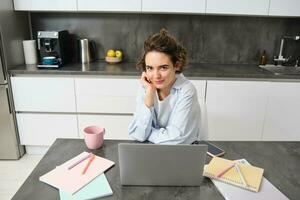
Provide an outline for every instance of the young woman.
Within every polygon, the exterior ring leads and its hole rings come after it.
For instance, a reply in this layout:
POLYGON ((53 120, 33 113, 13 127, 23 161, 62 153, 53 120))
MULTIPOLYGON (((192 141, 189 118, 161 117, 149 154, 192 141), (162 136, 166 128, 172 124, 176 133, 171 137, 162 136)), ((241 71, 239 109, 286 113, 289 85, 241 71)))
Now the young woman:
POLYGON ((196 89, 190 81, 181 73, 186 65, 186 49, 178 43, 164 28, 158 33, 154 34, 147 39, 144 44, 144 52, 137 65, 143 71, 140 80, 141 86, 138 92, 136 110, 132 121, 129 127, 129 135, 135 139, 142 142, 147 140, 153 143, 170 144, 180 144, 178 143, 190 144, 198 139, 199 135, 200 113, 200 107, 198 102, 196 89))

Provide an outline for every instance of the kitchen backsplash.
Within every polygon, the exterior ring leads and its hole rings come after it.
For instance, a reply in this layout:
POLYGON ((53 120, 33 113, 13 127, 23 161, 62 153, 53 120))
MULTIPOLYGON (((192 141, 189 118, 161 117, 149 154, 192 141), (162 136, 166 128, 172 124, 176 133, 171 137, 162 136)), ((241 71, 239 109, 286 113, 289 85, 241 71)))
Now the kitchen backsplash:
MULTIPOLYGON (((145 14, 118 14, 88 13, 31 13, 31 20, 33 37, 36 38, 37 31, 42 30, 67 30, 80 38, 86 38, 93 39, 97 45, 97 59, 104 59, 106 50, 111 49, 122 49, 125 57, 125 61, 131 62, 135 62, 140 55, 143 47, 143 41, 151 34, 158 31, 165 26, 188 50, 189 58, 189 63, 222 63, 257 64, 263 50, 266 50, 269 60, 272 60, 274 55, 278 55, 281 37, 285 35, 300 35, 300 18, 280 18, 258 17, 231 16, 187 15, 167 15, 145 14)), ((296 58, 300 58, 300 41, 287 41, 284 50, 284 55, 290 55, 296 58)))

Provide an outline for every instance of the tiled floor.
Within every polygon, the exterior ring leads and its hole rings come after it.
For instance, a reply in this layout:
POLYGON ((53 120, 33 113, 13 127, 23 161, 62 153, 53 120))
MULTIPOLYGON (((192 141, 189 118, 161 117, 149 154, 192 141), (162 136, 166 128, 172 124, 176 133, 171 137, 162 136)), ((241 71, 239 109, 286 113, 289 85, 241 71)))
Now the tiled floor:
POLYGON ((10 200, 29 175, 34 168, 36 166, 43 156, 44 155, 31 155, 25 154, 20 160, 14 161, 6 161, 0 160, 0 199, 3 200, 10 200))

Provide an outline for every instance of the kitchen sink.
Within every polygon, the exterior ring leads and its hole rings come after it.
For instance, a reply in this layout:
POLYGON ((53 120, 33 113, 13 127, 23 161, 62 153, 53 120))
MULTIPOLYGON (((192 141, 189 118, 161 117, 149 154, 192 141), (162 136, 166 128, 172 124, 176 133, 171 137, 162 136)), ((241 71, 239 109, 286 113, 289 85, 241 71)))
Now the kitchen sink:
POLYGON ((269 64, 267 65, 259 65, 259 67, 264 69, 274 74, 275 75, 299 75, 300 77, 300 67, 289 66, 275 65, 277 66, 269 64))

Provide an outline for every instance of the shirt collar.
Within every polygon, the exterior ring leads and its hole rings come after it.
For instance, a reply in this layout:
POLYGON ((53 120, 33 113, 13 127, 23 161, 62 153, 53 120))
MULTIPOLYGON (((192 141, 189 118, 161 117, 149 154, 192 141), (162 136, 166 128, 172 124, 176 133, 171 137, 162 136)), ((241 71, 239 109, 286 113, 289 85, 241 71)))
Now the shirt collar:
POLYGON ((184 85, 187 80, 185 76, 181 73, 180 74, 176 74, 176 79, 175 83, 174 83, 172 88, 179 89, 181 89, 183 85, 184 85))

